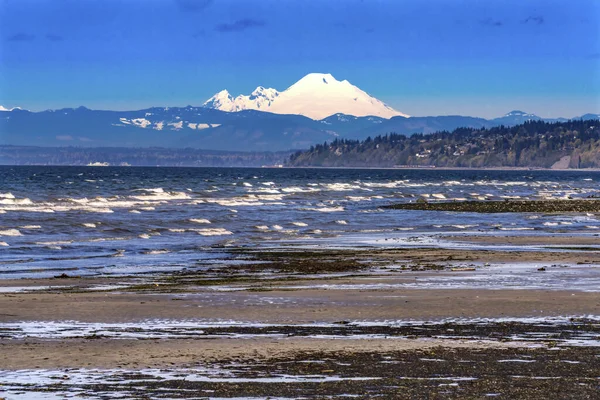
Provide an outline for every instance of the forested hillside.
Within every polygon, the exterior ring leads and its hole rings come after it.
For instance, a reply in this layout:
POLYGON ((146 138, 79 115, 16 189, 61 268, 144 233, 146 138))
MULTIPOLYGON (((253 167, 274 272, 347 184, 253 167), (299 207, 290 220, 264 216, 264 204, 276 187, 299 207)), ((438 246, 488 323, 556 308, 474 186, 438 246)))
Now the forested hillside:
POLYGON ((600 168, 600 120, 573 120, 565 122, 551 123, 540 121, 531 121, 512 127, 501 126, 492 128, 459 128, 452 131, 443 131, 430 134, 415 134, 409 137, 402 135, 391 133, 384 136, 370 137, 363 141, 337 139, 330 143, 313 146, 308 150, 294 153, 288 161, 288 166, 360 167, 428 166, 477 168, 489 167, 586 168, 600 168))

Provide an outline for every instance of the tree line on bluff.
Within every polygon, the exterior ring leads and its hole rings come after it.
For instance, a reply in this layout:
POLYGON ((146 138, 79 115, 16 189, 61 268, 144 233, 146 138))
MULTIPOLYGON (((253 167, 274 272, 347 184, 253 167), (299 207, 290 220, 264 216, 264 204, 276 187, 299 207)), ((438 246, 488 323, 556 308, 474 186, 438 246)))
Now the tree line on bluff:
POLYGON ((427 166, 472 168, 491 167, 525 167, 548 168, 560 166, 564 168, 600 168, 600 120, 572 120, 565 122, 552 123, 541 121, 529 121, 523 124, 511 127, 501 126, 490 128, 476 128, 462 127, 454 130, 408 136, 392 133, 363 140, 336 139, 330 143, 318 144, 305 151, 299 151, 291 155, 287 163, 288 166, 359 167, 427 166))

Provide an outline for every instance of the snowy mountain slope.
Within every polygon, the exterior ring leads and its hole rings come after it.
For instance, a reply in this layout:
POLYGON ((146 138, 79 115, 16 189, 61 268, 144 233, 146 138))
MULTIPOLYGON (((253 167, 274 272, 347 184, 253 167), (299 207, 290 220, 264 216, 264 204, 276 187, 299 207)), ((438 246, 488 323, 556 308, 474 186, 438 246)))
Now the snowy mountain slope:
POLYGON ((5 111, 9 112, 8 111, 18 110, 22 109, 19 107, 15 107, 8 109, 10 108, 5 108, 4 106, 0 105, 0 111, 5 111))
POLYGON ((302 115, 315 120, 320 120, 335 114, 344 114, 354 116, 374 116, 388 119, 395 116, 409 117, 408 116, 392 108, 353 85, 346 80, 338 81, 331 74, 310 73, 281 93, 274 89, 266 89, 260 86, 249 96, 241 95, 234 98, 225 90, 218 93, 204 103, 204 107, 230 112, 235 112, 248 109, 265 111, 277 114, 289 114, 302 115))
POLYGON ((228 90, 223 90, 216 94, 204 103, 203 107, 229 112, 236 112, 248 109, 266 111, 275 99, 279 96, 279 92, 274 89, 259 86, 249 95, 240 95, 235 98, 229 94, 228 90))

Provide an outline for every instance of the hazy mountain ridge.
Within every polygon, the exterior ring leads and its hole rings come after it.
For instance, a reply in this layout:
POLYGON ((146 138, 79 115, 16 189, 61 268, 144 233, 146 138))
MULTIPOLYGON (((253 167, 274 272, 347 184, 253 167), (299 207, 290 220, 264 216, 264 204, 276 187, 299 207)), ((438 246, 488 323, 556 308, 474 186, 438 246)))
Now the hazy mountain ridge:
MULTIPOLYGON (((241 151, 272 151, 308 148, 312 145, 340 138, 360 139, 392 132, 401 134, 428 133, 460 127, 489 128, 501 125, 509 126, 541 118, 531 114, 517 114, 511 113, 499 118, 488 120, 481 118, 457 116, 417 117, 393 117, 389 119, 374 116, 358 117, 338 113, 318 121, 299 115, 284 115, 252 110, 228 112, 202 107, 156 107, 134 111, 113 111, 91 110, 84 107, 32 112, 16 108, 0 112, 0 144, 8 145, 69 146, 97 147, 144 147, 155 146, 179 148, 192 147, 212 150, 241 151)), ((577 118, 588 119, 598 118, 598 114, 588 114, 577 118)), ((547 119, 552 122, 565 119, 547 119)))

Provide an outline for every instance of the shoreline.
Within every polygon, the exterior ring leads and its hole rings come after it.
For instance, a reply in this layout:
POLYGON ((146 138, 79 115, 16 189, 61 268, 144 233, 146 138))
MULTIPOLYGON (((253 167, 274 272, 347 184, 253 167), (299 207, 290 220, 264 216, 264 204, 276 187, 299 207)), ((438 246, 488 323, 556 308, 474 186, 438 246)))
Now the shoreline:
POLYGON ((477 398, 496 393, 515 398, 536 399, 549 393, 590 397, 597 392, 598 351, 600 344, 600 276, 600 253, 584 246, 597 243, 598 238, 559 235, 494 237, 445 235, 456 243, 516 242, 523 247, 535 239, 543 246, 575 244, 583 248, 575 252, 562 249, 508 251, 452 248, 375 248, 351 250, 315 249, 228 249, 228 261, 174 272, 122 277, 73 277, 0 280, 0 391, 9 396, 45 394, 50 399, 76 395, 134 398, 169 396, 187 398, 202 395, 224 398, 313 397, 436 396, 477 398))
MULTIPOLYGON (((217 169, 274 169, 278 170, 293 169, 310 169, 339 170, 433 170, 456 171, 529 171, 534 172, 538 171, 543 172, 600 172, 600 168, 575 168, 559 169, 535 167, 486 167, 482 168, 456 167, 417 166, 397 167, 336 167, 314 166, 289 166, 283 165, 283 167, 257 166, 184 166, 162 165, 132 165, 128 166, 114 165, 109 165, 108 168, 162 168, 217 169)), ((0 163, 0 167, 98 167, 82 164, 4 164, 0 163)))

